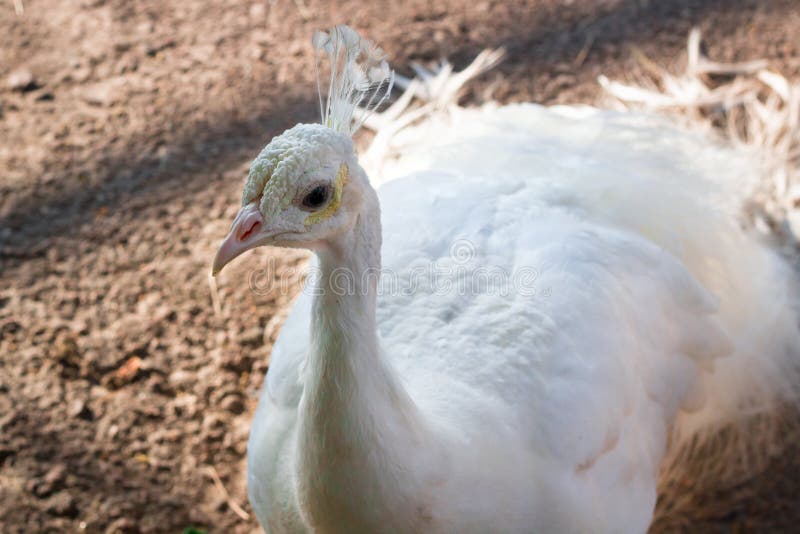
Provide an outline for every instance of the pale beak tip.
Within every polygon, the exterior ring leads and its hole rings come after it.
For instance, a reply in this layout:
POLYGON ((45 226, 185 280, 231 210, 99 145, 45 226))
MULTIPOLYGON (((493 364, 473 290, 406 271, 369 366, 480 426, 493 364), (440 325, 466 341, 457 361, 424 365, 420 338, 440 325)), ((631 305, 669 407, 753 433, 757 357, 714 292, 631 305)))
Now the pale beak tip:
POLYGON ((244 252, 258 245, 258 230, 263 228, 264 222, 263 217, 258 210, 258 206, 254 202, 241 208, 237 214, 231 230, 219 247, 212 264, 211 275, 215 278, 227 264, 244 252))
POLYGON ((211 276, 216 278, 225 266, 227 262, 222 262, 221 263, 219 253, 215 258, 211 268, 211 276))

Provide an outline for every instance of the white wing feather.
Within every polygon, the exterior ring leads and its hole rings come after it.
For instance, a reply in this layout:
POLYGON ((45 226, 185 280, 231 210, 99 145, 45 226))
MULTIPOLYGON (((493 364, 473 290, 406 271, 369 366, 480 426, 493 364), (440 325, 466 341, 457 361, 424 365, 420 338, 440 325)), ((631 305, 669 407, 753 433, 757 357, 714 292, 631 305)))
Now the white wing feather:
MULTIPOLYGON (((383 345, 409 392, 424 412, 460 434, 467 455, 496 468, 503 484, 537 496, 525 500, 508 494, 507 525, 525 524, 541 531, 644 532, 652 516, 658 473, 672 423, 685 437, 749 408, 761 407, 795 391, 798 331, 789 272, 782 261, 737 226, 735 211, 758 170, 752 161, 648 117, 572 108, 550 109, 528 104, 456 113, 407 132, 402 157, 381 169, 384 281, 396 290, 378 298, 378 323, 383 345), (503 269, 512 281, 519 272, 535 273, 508 295, 490 291, 442 291, 437 284, 454 272, 473 280, 492 267, 503 269), (455 241, 471 244, 469 262, 450 254, 455 241), (413 292, 397 293, 397 288, 414 287, 413 292)), ((307 348, 310 296, 302 295, 279 337, 250 439, 250 449, 287 451, 294 410, 302 391, 297 376, 307 348)), ((277 478, 261 454, 249 467, 251 485, 277 478)), ((269 488, 250 488, 254 506, 292 506, 271 500, 269 488)))

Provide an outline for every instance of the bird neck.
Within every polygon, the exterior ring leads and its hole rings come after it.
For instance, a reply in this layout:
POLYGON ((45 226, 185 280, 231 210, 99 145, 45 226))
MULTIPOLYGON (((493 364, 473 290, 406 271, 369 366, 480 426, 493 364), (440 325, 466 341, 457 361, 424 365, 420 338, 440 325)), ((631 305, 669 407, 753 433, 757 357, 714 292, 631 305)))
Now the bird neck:
POLYGON ((346 524, 355 529, 358 525, 368 528, 365 510, 379 511, 393 501, 398 489, 410 491, 414 485, 408 469, 403 469, 408 451, 420 450, 426 434, 420 415, 383 355, 378 340, 375 315, 381 239, 379 206, 373 190, 370 198, 351 232, 341 236, 325 250, 318 252, 320 268, 312 314, 310 351, 303 377, 304 390, 299 409, 297 480, 299 502, 307 520, 315 527, 346 524))

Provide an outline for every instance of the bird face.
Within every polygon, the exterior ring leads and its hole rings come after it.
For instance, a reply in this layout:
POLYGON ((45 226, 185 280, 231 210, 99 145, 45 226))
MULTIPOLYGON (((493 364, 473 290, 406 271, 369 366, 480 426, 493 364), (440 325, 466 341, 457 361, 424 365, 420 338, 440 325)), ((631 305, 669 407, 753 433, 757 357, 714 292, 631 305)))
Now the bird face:
POLYGON ((221 245, 214 260, 213 271, 215 275, 230 261, 247 250, 263 245, 315 249, 324 247, 330 239, 351 229, 357 215, 361 198, 359 186, 363 173, 357 163, 352 143, 349 136, 318 124, 300 124, 272 140, 252 163, 243 193, 242 206, 233 223, 232 229, 221 245))

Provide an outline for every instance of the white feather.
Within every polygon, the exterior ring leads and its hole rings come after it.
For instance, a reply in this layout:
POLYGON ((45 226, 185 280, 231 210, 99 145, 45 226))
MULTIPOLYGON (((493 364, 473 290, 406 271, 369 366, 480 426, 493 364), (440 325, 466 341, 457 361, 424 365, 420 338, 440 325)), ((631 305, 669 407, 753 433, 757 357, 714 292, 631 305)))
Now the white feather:
POLYGON ((266 531, 517 532, 645 532, 653 517, 659 472, 679 451, 724 425, 770 409, 781 402, 797 402, 800 353, 795 279, 786 262, 738 224, 738 211, 761 171, 757 159, 644 114, 607 112, 585 107, 548 108, 525 104, 450 112, 393 134, 387 156, 370 170, 377 198, 357 165, 351 167, 354 183, 363 184, 364 206, 351 233, 337 237, 337 254, 320 253, 318 287, 300 296, 277 341, 248 444, 248 485, 252 505, 266 531), (356 281, 355 291, 332 296, 329 276, 338 268, 358 274, 383 266, 381 286, 356 281))
POLYGON ((315 31, 311 40, 315 51, 315 61, 321 120, 323 124, 337 131, 352 134, 359 129, 368 115, 383 104, 391 92, 394 76, 386 61, 384 52, 369 41, 360 37, 355 31, 344 25, 332 27, 329 32, 315 31), (320 68, 320 53, 327 55, 330 63, 329 83, 324 105, 320 68), (354 111, 360 106, 364 112, 357 121, 353 120, 354 111))

